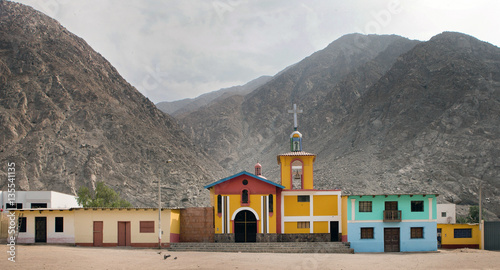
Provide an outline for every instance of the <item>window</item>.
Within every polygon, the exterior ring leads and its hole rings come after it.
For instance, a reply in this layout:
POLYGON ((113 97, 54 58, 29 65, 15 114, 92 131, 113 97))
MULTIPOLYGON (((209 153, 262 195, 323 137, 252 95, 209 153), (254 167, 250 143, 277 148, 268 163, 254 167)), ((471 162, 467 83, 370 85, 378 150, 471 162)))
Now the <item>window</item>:
POLYGON ((249 197, 248 192, 248 190, 243 190, 242 193, 242 198, 241 202, 244 204, 248 204, 249 197))
POLYGON ((446 212, 442 212, 441 215, 442 217, 446 217, 447 216, 446 212))
POLYGON ((55 217, 55 232, 63 232, 63 217, 55 217))
POLYGON ((140 233, 154 233, 155 229, 154 228, 154 221, 140 221, 140 233))
POLYGON ((472 229, 454 229, 454 238, 472 238, 472 229))
POLYGON ((385 201, 385 211, 398 211, 398 202, 396 201, 385 201))
POLYGON ((217 213, 220 214, 222 213, 222 197, 223 196, 219 195, 217 197, 217 213))
POLYGON ((411 201, 411 212, 423 212, 424 210, 424 201, 411 201))
POLYGON ((32 209, 41 208, 47 208, 47 203, 31 203, 31 207, 32 209))
POLYGON ((272 213, 273 211, 273 196, 271 193, 269 196, 269 212, 272 213))
POLYGON ((423 238, 423 227, 412 227, 411 230, 411 239, 416 239, 423 238))
POLYGON ((19 230, 20 234, 21 232, 23 233, 27 232, 27 228, 26 226, 27 222, 27 218, 25 217, 19 217, 18 222, 19 230))
POLYGON ((306 228, 310 228, 310 222, 297 222, 297 228, 300 229, 306 228))
POLYGON ((310 202, 310 196, 308 195, 301 195, 297 196, 297 202, 310 202))
POLYGON ((23 204, 21 203, 7 203, 5 207, 7 209, 21 209, 23 208, 23 204))
POLYGON ((248 185, 248 179, 247 181, 246 179, 242 181, 243 186, 244 185, 248 185))
POLYGON ((372 212, 372 201, 360 201, 359 204, 359 212, 372 212))
POLYGON ((294 160, 291 165, 292 169, 292 189, 301 189, 302 187, 302 179, 303 169, 302 162, 299 160, 294 160))
POLYGON ((372 227, 368 228, 361 228, 361 239, 373 239, 374 237, 374 228, 372 227))

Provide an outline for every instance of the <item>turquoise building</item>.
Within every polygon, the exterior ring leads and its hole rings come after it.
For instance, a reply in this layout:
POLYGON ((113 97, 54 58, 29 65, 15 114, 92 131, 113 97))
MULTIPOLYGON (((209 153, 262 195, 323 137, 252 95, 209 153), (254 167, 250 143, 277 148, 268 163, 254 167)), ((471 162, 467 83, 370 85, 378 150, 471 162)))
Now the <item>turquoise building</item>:
POLYGON ((351 243, 351 247, 356 252, 412 252, 433 251, 437 251, 437 213, 436 194, 401 194, 397 195, 351 195, 347 196, 347 241, 351 243))

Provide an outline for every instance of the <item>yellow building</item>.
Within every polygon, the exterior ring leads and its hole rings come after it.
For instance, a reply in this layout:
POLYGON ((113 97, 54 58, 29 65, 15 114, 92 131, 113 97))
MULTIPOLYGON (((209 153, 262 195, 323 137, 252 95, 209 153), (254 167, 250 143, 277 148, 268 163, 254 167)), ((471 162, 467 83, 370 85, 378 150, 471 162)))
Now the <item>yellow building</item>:
POLYGON ((481 248, 480 245, 481 233, 479 229, 479 224, 437 224, 438 244, 442 248, 447 248, 451 249, 460 248, 481 248))
MULTIPOLYGON (((159 243, 158 222, 158 209, 150 208, 72 208, 70 209, 36 209, 15 210, 20 226, 19 225, 18 243, 44 243, 75 244, 81 246, 101 246, 105 247, 118 246, 149 247, 158 247, 159 243)), ((162 209, 161 223, 162 233, 162 246, 167 246, 170 242, 179 242, 180 224, 180 209, 162 209)))
MULTIPOLYGON (((324 241, 340 241, 339 233, 341 233, 341 190, 314 190, 313 166, 316 156, 307 152, 303 152, 301 148, 302 142, 302 136, 298 131, 294 131, 291 137, 293 151, 278 156, 278 163, 281 169, 281 184, 285 187, 281 193, 282 221, 281 227, 284 234, 314 234, 324 241), (299 146, 293 148, 294 144, 299 146)), ((303 237, 310 239, 307 235, 303 237)))

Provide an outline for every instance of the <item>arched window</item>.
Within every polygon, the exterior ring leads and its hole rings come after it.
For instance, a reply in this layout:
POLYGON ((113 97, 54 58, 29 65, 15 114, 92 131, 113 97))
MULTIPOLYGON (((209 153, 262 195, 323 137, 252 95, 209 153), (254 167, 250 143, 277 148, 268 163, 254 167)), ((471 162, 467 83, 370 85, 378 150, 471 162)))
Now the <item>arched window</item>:
POLYGON ((273 196, 271 193, 269 196, 269 212, 272 213, 273 211, 273 196))
POLYGON ((246 190, 246 189, 242 191, 242 195, 240 196, 242 196, 241 203, 244 204, 248 204, 249 197, 248 190, 246 190))
POLYGON ((222 197, 223 196, 219 195, 217 197, 217 213, 220 214, 222 213, 222 197))
POLYGON ((294 160, 291 165, 292 169, 292 174, 291 178, 292 185, 291 189, 302 189, 302 182, 303 166, 302 162, 299 160, 294 160))

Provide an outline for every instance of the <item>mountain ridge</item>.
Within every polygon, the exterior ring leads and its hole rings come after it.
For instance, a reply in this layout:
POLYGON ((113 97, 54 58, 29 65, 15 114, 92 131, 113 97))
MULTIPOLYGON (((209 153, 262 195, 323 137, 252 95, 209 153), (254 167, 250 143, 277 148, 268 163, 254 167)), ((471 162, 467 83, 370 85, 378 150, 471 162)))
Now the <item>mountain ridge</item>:
POLYGON ((261 76, 243 85, 235 86, 221 89, 207 93, 201 95, 195 98, 189 98, 176 101, 168 102, 160 102, 155 105, 162 111, 170 115, 175 116, 181 114, 185 114, 194 111, 215 101, 229 97, 235 95, 245 95, 251 92, 262 85, 268 82, 272 77, 270 76, 261 76))

